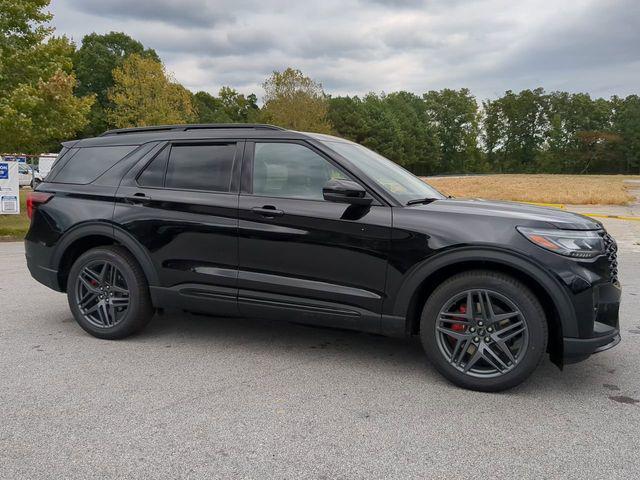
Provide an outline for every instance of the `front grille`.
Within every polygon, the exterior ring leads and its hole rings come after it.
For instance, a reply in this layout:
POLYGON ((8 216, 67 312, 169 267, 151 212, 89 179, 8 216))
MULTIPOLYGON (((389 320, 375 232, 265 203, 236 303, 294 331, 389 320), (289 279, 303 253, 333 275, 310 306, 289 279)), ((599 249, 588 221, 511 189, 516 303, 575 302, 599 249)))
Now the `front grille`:
POLYGON ((611 283, 618 283, 618 274, 617 251, 617 245, 614 239, 605 231, 601 233, 603 238, 605 247, 605 253, 609 261, 610 279, 611 283))

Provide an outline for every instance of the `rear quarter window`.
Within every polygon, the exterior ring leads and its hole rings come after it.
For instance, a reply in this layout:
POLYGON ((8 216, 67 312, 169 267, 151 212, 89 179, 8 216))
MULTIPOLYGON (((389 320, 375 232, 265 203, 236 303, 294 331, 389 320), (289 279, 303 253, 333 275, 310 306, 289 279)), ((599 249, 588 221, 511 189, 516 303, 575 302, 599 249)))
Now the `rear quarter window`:
POLYGON ((112 167, 119 161, 138 147, 137 145, 128 145, 126 146, 90 147, 78 148, 76 153, 70 157, 51 181, 58 183, 87 184, 92 182, 112 167))

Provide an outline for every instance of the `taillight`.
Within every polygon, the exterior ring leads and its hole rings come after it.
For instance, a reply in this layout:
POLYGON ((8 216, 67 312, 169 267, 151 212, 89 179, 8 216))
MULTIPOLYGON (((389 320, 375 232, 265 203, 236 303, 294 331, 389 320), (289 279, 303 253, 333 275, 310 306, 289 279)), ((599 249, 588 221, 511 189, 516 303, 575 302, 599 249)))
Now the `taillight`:
POLYGON ((49 201, 49 200, 55 195, 51 193, 41 192, 33 191, 35 192, 28 192, 27 195, 26 204, 27 212, 29 219, 31 219, 36 208, 41 205, 49 201))

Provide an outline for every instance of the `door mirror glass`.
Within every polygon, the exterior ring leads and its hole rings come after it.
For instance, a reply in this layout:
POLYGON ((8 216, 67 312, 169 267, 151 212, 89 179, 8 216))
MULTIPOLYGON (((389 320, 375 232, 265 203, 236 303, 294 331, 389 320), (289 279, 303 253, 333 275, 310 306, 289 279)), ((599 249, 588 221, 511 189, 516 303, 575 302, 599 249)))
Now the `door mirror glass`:
POLYGON ((332 179, 327 182, 323 189, 323 196, 325 200, 339 203, 343 203, 366 206, 371 204, 373 199, 369 196, 364 188, 356 182, 350 180, 332 179))

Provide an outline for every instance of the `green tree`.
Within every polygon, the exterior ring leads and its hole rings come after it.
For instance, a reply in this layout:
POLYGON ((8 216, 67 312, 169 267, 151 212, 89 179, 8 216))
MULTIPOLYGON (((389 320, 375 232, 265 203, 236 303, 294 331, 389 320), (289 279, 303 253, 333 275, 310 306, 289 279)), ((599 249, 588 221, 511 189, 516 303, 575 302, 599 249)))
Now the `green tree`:
POLYGON ((363 101, 359 97, 355 96, 352 97, 347 96, 343 97, 330 97, 327 115, 327 118, 332 126, 333 131, 342 137, 349 139, 358 143, 364 143, 369 133, 366 126, 367 120, 364 109, 363 101))
POLYGON ((304 75, 301 71, 288 68, 282 72, 274 71, 272 75, 262 84, 265 91, 264 104, 262 111, 262 117, 264 121, 295 130, 325 133, 329 133, 332 129, 327 119, 328 109, 328 101, 321 84, 304 75))
POLYGON ((71 42, 65 38, 52 37, 53 29, 48 25, 51 15, 45 11, 49 0, 0 0, 0 151, 18 151, 26 153, 35 153, 54 148, 60 140, 73 136, 86 125, 88 112, 94 99, 90 96, 78 98, 72 94, 76 81, 72 71, 72 56, 75 48, 71 42))
MULTIPOLYGON (((612 130, 620 136, 620 141, 613 146, 616 156, 618 171, 630 173, 640 174, 640 97, 637 95, 630 95, 623 99, 616 96, 611 99, 612 111, 612 130)), ((611 165, 606 171, 611 171, 611 165)))
POLYGON ((390 93, 382 97, 382 103, 392 120, 394 127, 394 151, 386 156, 417 174, 424 175, 431 174, 441 170, 441 159, 436 132, 428 121, 424 106, 424 101, 418 96, 412 93, 404 91, 390 93))
POLYGON ((547 95, 546 106, 547 123, 546 140, 544 151, 541 155, 538 163, 541 170, 554 173, 585 173, 591 168, 598 168, 598 164, 602 163, 606 157, 610 156, 610 144, 618 141, 619 137, 610 131, 611 104, 606 100, 602 99, 593 100, 588 94, 581 93, 573 94, 565 92, 553 92, 547 95))
POLYGON ((494 168, 499 171, 510 172, 516 172, 520 171, 531 172, 536 170, 538 156, 544 144, 547 125, 546 106, 546 97, 542 88, 538 88, 534 90, 524 90, 518 93, 508 91, 500 99, 483 101, 483 107, 485 118, 485 127, 484 140, 487 150, 487 155, 494 168))
POLYGON ((442 172, 457 172, 482 171, 484 168, 481 162, 481 155, 478 147, 479 119, 478 105, 475 98, 468 89, 464 88, 459 90, 444 89, 439 91, 429 91, 423 95, 427 118, 437 137, 440 150, 442 172))
POLYGON ((160 62, 159 57, 153 49, 145 49, 142 43, 121 32, 112 32, 105 34, 92 33, 83 37, 81 46, 74 55, 74 69, 78 82, 76 93, 80 95, 96 94, 96 101, 91 110, 89 124, 83 133, 86 137, 96 135, 108 128, 106 112, 111 106, 108 97, 108 90, 114 86, 113 70, 122 65, 125 59, 132 54, 138 54, 144 57, 160 62))
POLYGON ((193 97, 194 106, 197 112, 198 120, 201 123, 249 123, 256 122, 259 116, 260 112, 257 102, 257 98, 255 94, 251 94, 246 96, 229 87, 222 87, 217 98, 208 93, 203 91, 197 92, 193 97))
POLYGON ((133 54, 126 58, 122 65, 113 70, 114 86, 109 90, 108 99, 113 106, 107 112, 107 121, 117 128, 163 124, 176 124, 187 123, 194 120, 195 115, 190 92, 181 85, 173 81, 166 73, 164 66, 155 60, 137 54, 133 54))
POLYGON ((341 97, 331 98, 328 116, 334 129, 339 135, 362 144, 419 174, 430 174, 439 170, 439 153, 434 131, 428 124, 422 99, 414 94, 402 91, 384 95, 368 94, 362 100, 358 97, 341 97))

